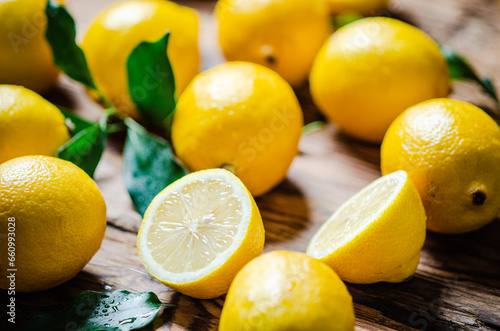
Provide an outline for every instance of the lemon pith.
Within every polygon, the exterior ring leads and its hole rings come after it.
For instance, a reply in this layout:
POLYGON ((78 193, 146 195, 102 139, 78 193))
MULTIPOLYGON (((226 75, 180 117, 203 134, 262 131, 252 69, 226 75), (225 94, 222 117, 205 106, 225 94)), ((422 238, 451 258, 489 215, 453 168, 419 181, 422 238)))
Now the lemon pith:
POLYGON ((413 275, 418 265, 419 257, 425 238, 425 211, 415 186, 404 171, 399 171, 377 179, 348 200, 321 227, 311 240, 307 249, 308 254, 323 261, 335 270, 343 280, 355 283, 372 283, 381 281, 394 282, 400 282, 413 275))
POLYGON ((141 259, 150 273, 160 281, 184 294, 199 298, 216 297, 225 293, 231 280, 244 263, 262 252, 264 240, 264 231, 260 214, 250 194, 239 180, 226 170, 212 169, 191 174, 170 185, 155 198, 146 212, 138 235, 138 248, 141 259))

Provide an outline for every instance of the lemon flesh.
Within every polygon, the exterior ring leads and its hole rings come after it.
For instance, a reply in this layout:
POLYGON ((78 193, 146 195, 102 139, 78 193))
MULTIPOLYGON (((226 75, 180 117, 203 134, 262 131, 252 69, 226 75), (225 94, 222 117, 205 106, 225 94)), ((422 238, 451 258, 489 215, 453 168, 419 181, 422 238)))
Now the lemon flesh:
POLYGON ((141 259, 150 273, 165 284, 188 295, 201 298, 216 297, 226 292, 232 279, 238 270, 248 261, 262 252, 264 240, 264 231, 260 215, 253 199, 239 179, 226 170, 212 169, 191 174, 170 185, 155 198, 147 210, 138 236, 138 248, 141 259))
POLYGON ((334 269, 343 280, 355 283, 372 283, 381 281, 396 282, 402 281, 414 274, 418 264, 420 251, 425 239, 425 212, 417 191, 414 185, 404 171, 397 171, 374 181, 351 198, 338 209, 318 231, 312 239, 307 250, 308 254, 324 262, 334 269))

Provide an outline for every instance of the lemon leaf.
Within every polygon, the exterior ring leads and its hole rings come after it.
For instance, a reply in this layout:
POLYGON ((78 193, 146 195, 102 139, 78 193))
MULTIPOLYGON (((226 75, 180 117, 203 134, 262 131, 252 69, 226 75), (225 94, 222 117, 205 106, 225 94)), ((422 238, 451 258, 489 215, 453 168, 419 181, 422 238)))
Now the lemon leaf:
POLYGON ((333 17, 333 24, 334 28, 338 29, 344 26, 354 22, 363 18, 365 17, 360 13, 356 11, 348 11, 350 10, 339 13, 338 15, 337 15, 333 17))
POLYGON ((124 180, 130 196, 138 212, 143 215, 154 197, 168 185, 187 174, 188 172, 176 159, 168 142, 160 137, 149 133, 146 129, 130 118, 128 118, 124 120, 128 128, 126 140, 123 153, 124 165, 124 180))
POLYGON ((441 52, 446 59, 447 60, 450 73, 450 78, 458 80, 472 80, 479 84, 488 95, 499 104, 498 96, 494 86, 492 82, 489 78, 483 78, 478 75, 469 63, 466 58, 456 53, 451 47, 442 44, 441 48, 441 52))
POLYGON ((174 76, 170 62, 167 55, 167 49, 170 33, 165 33, 167 34, 156 42, 141 42, 131 53, 127 60, 128 80, 130 94, 139 111, 144 119, 151 123, 158 124, 164 121, 168 115, 172 113, 176 105, 175 96, 175 85, 174 76))
POLYGON ((38 330, 43 331, 54 330, 80 330, 84 331, 97 330, 119 330, 124 331, 137 329, 145 326, 153 321, 162 306, 173 307, 177 306, 169 304, 163 304, 153 292, 134 293, 123 290, 105 292, 85 291, 76 296, 70 306, 58 311, 50 313, 38 315, 23 326, 22 330, 38 330))
POLYGON ((62 6, 52 1, 48 1, 45 12, 47 17, 47 22, 46 37, 52 49, 55 64, 67 75, 71 78, 79 82, 92 89, 97 90, 96 86, 93 80, 84 54, 81 48, 77 45, 75 40, 76 36, 75 22, 67 10, 62 6))
POLYGON ((71 162, 83 169, 92 178, 100 160, 105 147, 106 139, 107 121, 109 112, 104 112, 99 122, 86 127, 77 133, 65 144, 58 149, 58 157, 71 162))

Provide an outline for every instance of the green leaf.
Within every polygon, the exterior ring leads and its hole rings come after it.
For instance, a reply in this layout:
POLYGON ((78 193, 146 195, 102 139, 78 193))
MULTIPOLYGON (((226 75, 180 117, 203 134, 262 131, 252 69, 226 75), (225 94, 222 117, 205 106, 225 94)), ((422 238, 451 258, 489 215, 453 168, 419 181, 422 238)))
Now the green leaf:
POLYGON ((175 96, 175 84, 174 77, 171 65, 167 55, 167 49, 169 37, 169 32, 164 37, 155 42, 142 42, 132 51, 127 61, 129 91, 132 98, 143 118, 150 123, 159 124, 165 120, 168 115, 172 113, 176 105, 175 96))
POLYGON ((325 126, 325 122, 321 121, 313 121, 315 122, 311 122, 305 125, 302 130, 302 136, 306 136, 312 133, 320 130, 325 126))
POLYGON ((73 301, 70 306, 58 311, 50 313, 38 315, 23 326, 22 330, 56 331, 63 330, 79 330, 83 331, 100 330, 118 330, 122 331, 139 329, 147 325, 153 321, 162 306, 175 307, 175 305, 163 304, 153 292, 143 292, 138 294, 123 290, 118 291, 106 292, 83 291, 73 301))
POLYGON ((170 184, 188 173, 186 169, 175 159, 170 146, 167 141, 146 131, 141 125, 129 118, 124 120, 128 128, 127 138, 125 143, 123 155, 124 163, 124 181, 133 202, 138 212, 143 215, 154 197, 162 190, 170 184))
POLYGON ((489 96, 495 100, 498 105, 499 103, 498 96, 494 87, 490 79, 488 78, 481 78, 475 71, 466 59, 466 58, 458 54, 449 46, 444 45, 440 46, 441 52, 446 59, 447 60, 450 74, 450 78, 458 80, 472 80, 478 83, 489 96))
POLYGON ((80 117, 68 110, 59 106, 58 107, 59 109, 66 119, 66 121, 70 121, 71 123, 69 128, 71 132, 72 136, 74 136, 80 132, 88 127, 93 125, 94 124, 80 117))
POLYGON ((100 160, 105 147, 106 139, 107 120, 109 112, 105 111, 103 114, 99 122, 86 127, 75 135, 65 144, 58 150, 58 157, 62 159, 67 160, 75 164, 85 171, 92 178, 100 160))
POLYGON ((46 37, 52 49, 55 64, 68 76, 90 88, 97 90, 91 75, 82 49, 77 45, 75 40, 76 34, 75 24, 73 18, 64 7, 53 1, 49 0, 46 8, 47 24, 46 37))

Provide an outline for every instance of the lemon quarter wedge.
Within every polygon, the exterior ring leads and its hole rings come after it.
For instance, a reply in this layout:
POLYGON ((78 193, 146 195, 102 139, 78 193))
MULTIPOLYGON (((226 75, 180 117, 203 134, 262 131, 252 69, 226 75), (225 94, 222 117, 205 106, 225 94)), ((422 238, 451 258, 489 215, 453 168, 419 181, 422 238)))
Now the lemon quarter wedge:
POLYGON ((173 289, 190 296, 202 299, 213 298, 225 294, 236 273, 248 262, 262 253, 264 242, 264 229, 260 213, 250 193, 239 179, 228 171, 220 169, 211 169, 192 173, 171 184, 156 196, 146 211, 139 231, 137 245, 140 259, 152 276, 173 289))
POLYGON ((426 222, 425 212, 417 190, 405 171, 397 171, 374 181, 344 203, 321 227, 311 240, 307 249, 307 254, 324 262, 335 270, 343 280, 354 283, 372 283, 381 281, 394 282, 400 282, 413 275, 418 265, 421 249, 425 240, 426 222))

